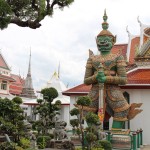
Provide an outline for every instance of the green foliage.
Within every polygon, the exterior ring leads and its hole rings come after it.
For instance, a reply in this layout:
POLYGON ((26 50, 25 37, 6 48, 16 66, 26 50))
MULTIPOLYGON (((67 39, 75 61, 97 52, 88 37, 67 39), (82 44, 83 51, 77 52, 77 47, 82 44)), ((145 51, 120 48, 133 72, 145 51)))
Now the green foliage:
POLYGON ((112 146, 110 142, 106 140, 102 140, 100 141, 101 140, 94 142, 93 147, 96 148, 103 148, 105 150, 112 150, 112 146))
POLYGON ((60 9, 62 9, 67 6, 68 6, 75 1, 73 0, 55 0, 51 1, 43 0, 33 0, 35 1, 27 0, 0 0, 0 29, 3 29, 7 27, 9 23, 13 23, 19 26, 24 27, 28 27, 34 29, 38 28, 41 26, 40 21, 44 19, 46 15, 51 16, 52 16, 54 11, 54 7, 60 9))
POLYGON ((19 142, 19 144, 22 148, 26 149, 29 148, 31 143, 29 139, 25 138, 22 137, 19 142))
POLYGON ((12 12, 11 13, 11 9, 7 2, 4 0, 0 0, 0 28, 2 29, 7 28, 7 27, 10 22, 11 17, 10 16, 12 12))
POLYGON ((72 125, 73 129, 73 133, 77 133, 79 135, 79 139, 80 139, 82 144, 82 148, 83 150, 86 145, 90 150, 103 150, 102 146, 100 144, 99 147, 93 147, 93 145, 97 139, 98 131, 97 129, 100 124, 99 118, 98 115, 92 112, 88 112, 84 113, 84 106, 89 106, 91 104, 91 100, 90 97, 86 96, 80 96, 76 102, 78 108, 75 108, 70 111, 71 116, 77 116, 77 119, 74 119, 70 120, 70 124, 72 125), (82 121, 85 120, 86 120, 88 127, 85 129, 83 128, 82 121), (81 139, 80 137, 81 135, 81 139))
POLYGON ((21 102, 23 102, 21 98, 17 96, 18 97, 15 97, 11 100, 14 102, 19 105, 23 103, 21 102))
POLYGON ((87 141, 89 146, 91 146, 91 143, 95 141, 96 141, 97 138, 96 135, 91 132, 88 132, 85 137, 87 141))
POLYGON ((24 133, 24 123, 23 119, 24 121, 23 111, 19 105, 20 104, 15 103, 15 102, 10 100, 6 98, 4 99, 0 98, 0 111, 1 109, 0 114, 0 133, 8 134, 9 136, 13 136, 14 141, 17 141, 21 135, 22 136, 24 133))
POLYGON ((39 114, 40 118, 40 120, 33 123, 33 129, 37 130, 39 134, 41 131, 43 135, 47 134, 50 128, 51 130, 54 126, 54 116, 55 118, 56 114, 59 114, 59 111, 61 107, 61 102, 62 101, 58 100, 53 104, 52 103, 53 99, 57 97, 58 95, 58 93, 56 89, 54 88, 46 88, 41 91, 41 92, 43 95, 43 100, 41 99, 36 100, 38 101, 39 105, 36 109, 34 113, 37 114, 39 114))
POLYGON ((43 101, 42 99, 37 99, 37 101, 40 105, 43 101))
POLYGON ((0 150, 24 150, 24 149, 16 145, 15 143, 11 142, 12 143, 6 142, 4 142, 0 144, 0 150))
POLYGON ((56 89, 52 87, 48 88, 42 89, 41 93, 43 94, 43 97, 46 101, 51 102, 52 102, 54 98, 58 97, 58 93, 56 89))
POLYGON ((75 108, 73 108, 70 112, 71 117, 72 116, 76 115, 76 117, 79 113, 79 109, 75 108))
POLYGON ((98 115, 95 114, 91 112, 88 112, 85 118, 87 123, 90 125, 95 124, 95 125, 99 122, 99 118, 98 115))
POLYGON ((71 119, 70 122, 71 126, 76 127, 80 126, 79 125, 79 120, 77 119, 71 119))
POLYGON ((89 106, 91 104, 91 100, 90 97, 86 96, 80 96, 79 98, 78 96, 77 105, 85 106, 89 106))
POLYGON ((104 149, 105 150, 112 150, 112 146, 110 142, 106 140, 101 140, 103 141, 99 141, 99 142, 104 149))
POLYGON ((47 148, 45 147, 49 144, 47 143, 52 139, 48 136, 40 136, 38 137, 37 138, 37 142, 38 148, 42 149, 47 148))

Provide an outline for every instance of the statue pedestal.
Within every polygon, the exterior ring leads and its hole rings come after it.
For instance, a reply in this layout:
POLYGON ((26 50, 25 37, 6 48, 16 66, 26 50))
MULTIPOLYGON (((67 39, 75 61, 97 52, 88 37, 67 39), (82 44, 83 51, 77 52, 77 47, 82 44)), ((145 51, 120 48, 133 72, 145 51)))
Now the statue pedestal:
POLYGON ((110 143, 111 141, 112 147, 112 148, 117 149, 129 149, 136 150, 140 148, 143 144, 143 137, 142 133, 143 131, 142 129, 135 131, 126 130, 122 129, 124 130, 114 130, 107 132, 107 139, 110 143))
POLYGON ((113 134, 112 137, 111 141, 112 145, 113 148, 118 149, 131 149, 132 147, 132 140, 130 135, 120 135, 122 134, 118 135, 113 134))
POLYGON ((67 149, 71 150, 75 150, 75 147, 72 141, 68 139, 58 140, 54 140, 53 138, 50 142, 50 148, 59 149, 63 149, 67 150, 67 149))

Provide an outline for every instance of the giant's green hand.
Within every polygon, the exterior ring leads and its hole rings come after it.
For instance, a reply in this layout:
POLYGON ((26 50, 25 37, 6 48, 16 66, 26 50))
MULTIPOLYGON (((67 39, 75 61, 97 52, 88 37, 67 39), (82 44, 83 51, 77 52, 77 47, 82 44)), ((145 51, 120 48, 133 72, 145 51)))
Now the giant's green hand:
POLYGON ((106 79, 106 77, 104 73, 105 72, 99 71, 97 74, 96 78, 99 83, 105 83, 106 79))

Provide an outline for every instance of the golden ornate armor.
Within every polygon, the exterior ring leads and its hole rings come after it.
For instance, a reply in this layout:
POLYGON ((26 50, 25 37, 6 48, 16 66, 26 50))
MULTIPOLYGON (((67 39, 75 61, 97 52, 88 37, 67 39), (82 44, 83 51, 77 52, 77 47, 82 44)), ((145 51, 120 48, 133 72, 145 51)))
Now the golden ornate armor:
POLYGON ((101 62, 104 68, 104 73, 106 77, 106 80, 104 86, 104 95, 105 103, 107 104, 106 111, 107 111, 109 115, 113 116, 115 120, 122 121, 123 121, 127 120, 127 116, 129 109, 130 105, 129 105, 124 97, 120 88, 118 85, 119 84, 121 85, 126 84, 127 80, 126 75, 126 63, 123 57, 123 56, 115 54, 110 54, 103 57, 104 56, 98 55, 93 55, 93 54, 90 50, 90 55, 86 65, 86 70, 85 74, 84 83, 88 85, 92 84, 92 87, 90 92, 89 95, 91 98, 93 102, 92 101, 91 109, 97 111, 98 109, 99 103, 98 105, 99 99, 99 84, 96 78, 96 76, 98 72, 98 67, 101 62))

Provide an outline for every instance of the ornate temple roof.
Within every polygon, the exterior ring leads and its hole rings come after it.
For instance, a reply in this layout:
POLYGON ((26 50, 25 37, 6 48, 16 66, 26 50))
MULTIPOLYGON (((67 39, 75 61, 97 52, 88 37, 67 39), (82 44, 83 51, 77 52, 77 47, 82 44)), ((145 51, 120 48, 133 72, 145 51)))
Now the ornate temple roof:
POLYGON ((20 95, 22 92, 23 87, 25 79, 24 81, 23 77, 22 79, 20 75, 11 74, 11 77, 16 81, 11 83, 10 84, 9 90, 10 94, 16 95, 20 95))
POLYGON ((10 69, 2 54, 0 51, 0 68, 4 68, 5 69, 10 70, 10 69))

